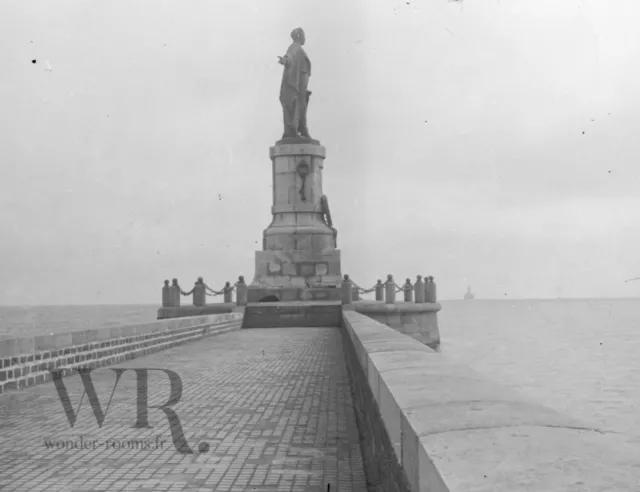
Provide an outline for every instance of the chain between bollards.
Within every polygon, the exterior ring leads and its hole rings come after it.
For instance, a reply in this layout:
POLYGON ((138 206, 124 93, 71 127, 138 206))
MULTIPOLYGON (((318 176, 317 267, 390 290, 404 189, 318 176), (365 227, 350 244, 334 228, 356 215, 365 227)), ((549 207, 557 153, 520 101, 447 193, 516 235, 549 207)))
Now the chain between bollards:
POLYGON ((168 280, 165 280, 162 290, 162 307, 180 307, 180 300, 181 296, 193 295, 193 305, 197 307, 204 307, 206 304, 206 296, 216 297, 223 296, 223 303, 233 303, 233 292, 236 292, 236 306, 244 306, 247 302, 247 291, 248 287, 244 280, 244 276, 239 276, 238 281, 232 285, 228 280, 220 290, 213 289, 204 282, 203 277, 198 277, 192 289, 186 293, 180 286, 177 278, 173 278, 171 285, 168 280))
MULTIPOLYGON (((344 275, 342 290, 342 298, 343 304, 350 304, 354 301, 360 301, 360 294, 375 292, 375 300, 389 304, 396 304, 396 293, 403 292, 404 303, 437 303, 437 292, 434 277, 418 275, 414 284, 408 277, 402 286, 395 283, 392 274, 388 274, 384 283, 379 279, 370 289, 364 289, 350 279, 349 275, 344 275)), ((185 292, 180 286, 177 278, 174 278, 170 285, 169 280, 165 280, 162 289, 162 307, 180 307, 180 297, 193 295, 193 305, 199 307, 206 307, 206 296, 223 296, 223 303, 228 304, 233 303, 233 292, 236 292, 236 306, 243 306, 247 305, 247 294, 248 288, 243 276, 239 276, 238 281, 232 285, 229 281, 218 291, 209 287, 204 281, 202 277, 198 277, 193 287, 189 292, 185 292)))
POLYGON ((342 299, 343 304, 350 304, 354 301, 360 301, 360 294, 365 294, 375 291, 375 300, 381 302, 388 304, 394 304, 396 301, 396 294, 403 291, 403 299, 405 303, 433 303, 437 302, 436 286, 433 276, 424 276, 418 275, 414 284, 408 277, 403 285, 398 285, 394 280, 392 274, 388 274, 384 283, 379 279, 375 285, 369 289, 364 289, 354 282, 348 275, 344 275, 342 299))

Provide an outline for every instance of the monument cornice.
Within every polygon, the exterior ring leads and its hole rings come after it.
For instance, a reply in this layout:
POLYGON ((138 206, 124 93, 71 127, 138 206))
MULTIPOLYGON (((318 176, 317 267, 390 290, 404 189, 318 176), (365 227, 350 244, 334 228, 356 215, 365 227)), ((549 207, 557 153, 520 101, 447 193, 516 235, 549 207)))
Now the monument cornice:
POLYGON ((320 157, 324 159, 326 156, 326 149, 322 144, 306 143, 295 143, 293 144, 277 144, 271 147, 270 148, 270 157, 273 158, 281 156, 294 156, 299 155, 320 157))

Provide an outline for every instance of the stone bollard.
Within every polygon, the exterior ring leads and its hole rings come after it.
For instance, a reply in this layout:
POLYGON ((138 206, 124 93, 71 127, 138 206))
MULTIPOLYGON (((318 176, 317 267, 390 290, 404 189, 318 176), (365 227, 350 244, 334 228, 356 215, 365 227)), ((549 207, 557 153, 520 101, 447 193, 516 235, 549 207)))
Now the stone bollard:
POLYGON ((376 284, 375 287, 375 300, 378 301, 384 301, 384 285, 380 279, 378 279, 376 284))
POLYGON ((361 301, 360 294, 358 287, 354 286, 353 285, 352 297, 354 301, 361 301))
POLYGON ((172 281, 171 290, 171 302, 173 307, 178 307, 180 306, 181 294, 181 289, 178 283, 178 279, 175 277, 172 281))
POLYGON ((232 297, 233 288, 232 287, 228 281, 224 285, 223 290, 223 302, 225 303, 229 303, 233 302, 232 297))
POLYGON ((394 304, 396 300, 396 290, 395 283, 391 274, 388 274, 387 279, 384 284, 385 288, 385 304, 394 304))
POLYGON ((342 304, 352 304, 353 296, 353 288, 354 290, 353 284, 349 277, 346 273, 344 276, 342 287, 342 304))
POLYGON ((243 276, 241 275, 238 280, 236 287, 236 306, 245 306, 247 303, 247 293, 248 287, 245 282, 243 276))
POLYGON ((437 290, 435 281, 433 276, 430 276, 429 278, 431 286, 431 290, 432 300, 431 302, 437 302, 437 290))
POLYGON ((162 289, 162 307, 168 307, 172 306, 171 291, 170 283, 169 280, 165 280, 164 285, 162 289))
POLYGON ((436 293, 436 285, 432 276, 424 277, 428 279, 425 284, 425 302, 431 303, 435 303, 437 298, 436 293))
POLYGON ((414 285, 415 297, 415 303, 425 303, 425 284, 422 279, 422 275, 417 275, 416 281, 414 285))
POLYGON ((413 302, 413 290, 414 288, 409 278, 407 278, 405 283, 403 287, 404 291, 404 302, 409 302, 409 303, 413 302))
POLYGON ((198 277, 197 281, 195 283, 193 290, 193 305, 197 307, 201 307, 205 306, 206 302, 206 294, 205 285, 202 277, 198 277))

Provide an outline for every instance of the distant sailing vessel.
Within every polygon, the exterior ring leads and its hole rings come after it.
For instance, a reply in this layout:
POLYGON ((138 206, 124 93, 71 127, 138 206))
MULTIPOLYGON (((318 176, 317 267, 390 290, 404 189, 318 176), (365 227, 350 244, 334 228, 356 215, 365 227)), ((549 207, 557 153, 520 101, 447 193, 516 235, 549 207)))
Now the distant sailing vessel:
POLYGON ((471 290, 470 286, 468 286, 468 289, 465 295, 464 296, 464 300, 473 300, 475 297, 472 291, 471 290))

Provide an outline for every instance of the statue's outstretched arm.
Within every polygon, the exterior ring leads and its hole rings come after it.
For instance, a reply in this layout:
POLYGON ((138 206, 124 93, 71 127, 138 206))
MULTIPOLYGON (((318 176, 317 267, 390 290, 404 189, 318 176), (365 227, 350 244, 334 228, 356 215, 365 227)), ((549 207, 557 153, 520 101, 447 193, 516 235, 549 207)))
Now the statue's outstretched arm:
POLYGON ((284 55, 283 57, 278 56, 279 60, 279 63, 285 66, 285 67, 289 65, 290 63, 290 59, 288 55, 284 55))

